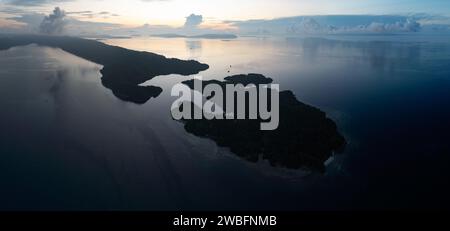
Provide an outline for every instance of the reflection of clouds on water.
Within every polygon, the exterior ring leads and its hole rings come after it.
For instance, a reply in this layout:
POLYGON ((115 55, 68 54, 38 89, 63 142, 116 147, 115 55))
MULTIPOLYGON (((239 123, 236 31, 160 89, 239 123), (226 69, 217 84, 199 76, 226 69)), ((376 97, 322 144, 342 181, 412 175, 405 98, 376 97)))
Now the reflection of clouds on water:
POLYGON ((202 56, 202 41, 201 39, 197 40, 192 40, 186 39, 185 41, 186 49, 190 59, 197 59, 202 56))
MULTIPOLYGON (((0 116, 0 124, 3 129, 0 133, 0 140, 4 141, 0 147, 0 153, 4 153, 20 141, 20 146, 14 153, 15 158, 21 158, 20 164, 28 167, 21 172, 32 173, 29 179, 16 179, 17 189, 24 192, 16 195, 11 199, 17 207, 24 201, 32 200, 26 206, 42 208, 39 201, 45 200, 45 208, 62 205, 59 199, 35 199, 41 195, 51 198, 63 197, 68 204, 64 204, 66 209, 87 207, 92 208, 129 208, 135 206, 159 207, 180 206, 185 200, 181 180, 173 163, 174 159, 166 153, 160 142, 161 133, 166 127, 153 131, 151 126, 145 126, 142 120, 153 122, 161 120, 163 109, 153 109, 147 104, 148 111, 137 113, 140 108, 116 99, 111 92, 103 87, 100 80, 99 66, 57 49, 34 46, 26 46, 12 49, 8 51, 0 51, 0 64, 8 64, 4 68, 8 74, 0 78, 0 105, 2 109, 0 116), (49 183, 58 181, 64 181, 64 185, 49 183), (154 187, 159 187, 158 192, 151 192, 154 187), (5 53, 13 59, 2 58, 5 53), (53 69, 47 70, 47 64, 51 64, 53 69), (94 199, 92 195, 103 195, 94 199), (83 186, 79 187, 78 182, 82 182, 83 186), (29 153, 30 157, 22 158, 29 153), (75 201, 82 202, 75 205, 75 201)), ((7 170, 0 168, 0 182, 16 177, 7 170)), ((0 192, 0 207, 4 204, 2 198, 10 197, 9 192, 0 192)))
MULTIPOLYGON (((73 57, 56 55, 54 59, 34 53, 30 46, 25 53, 15 48, 0 52, 1 73, 0 96, 1 113, 0 152, 5 156, 0 173, 0 179, 17 191, 0 190, 0 206, 30 202, 27 207, 64 206, 77 209, 92 208, 109 209, 126 208, 151 209, 210 208, 212 203, 217 208, 294 208, 308 208, 312 203, 319 208, 340 207, 335 203, 354 202, 354 197, 362 199, 354 205, 359 206, 369 203, 365 197, 385 199, 402 199, 405 191, 417 197, 416 185, 425 185, 430 179, 436 181, 446 179, 444 161, 437 157, 431 160, 417 152, 428 153, 446 149, 445 136, 433 135, 437 132, 444 133, 448 127, 448 81, 432 82, 433 76, 448 77, 450 46, 437 43, 342 41, 327 39, 260 40, 254 39, 240 39, 228 42, 218 40, 140 39, 121 40, 136 49, 146 49, 172 57, 186 58, 197 56, 212 66, 210 70, 200 73, 206 78, 224 78, 230 65, 233 73, 260 72, 274 78, 285 89, 295 90, 298 99, 323 109, 337 121, 351 141, 347 153, 337 157, 328 167, 326 176, 306 175, 301 171, 292 171, 272 167, 263 161, 252 163, 244 161, 225 148, 220 148, 212 141, 187 134, 182 125, 170 119, 170 86, 192 77, 174 75, 157 77, 148 83, 165 88, 161 96, 142 105, 124 103, 101 85, 98 71, 90 68, 85 64, 78 65, 73 57), (364 182, 371 182, 373 194, 361 196, 361 191, 369 191, 364 182), (29 179, 20 178, 22 172, 29 172, 29 179), (412 70, 433 74, 413 75, 412 70), (411 184, 402 185, 405 179, 414 179, 411 184), (425 169, 415 175, 416 166, 425 169), (405 160, 413 166, 405 169, 405 160), (39 150, 38 156, 29 150, 39 150), (40 59, 31 59, 30 54, 34 55, 40 59), (54 96, 48 91, 53 86, 54 96), (18 177, 10 177, 13 171, 18 177), (16 57, 10 53, 15 49, 16 57), (377 175, 377 181, 370 181, 377 175)), ((440 196, 426 194, 427 198, 445 198, 440 196)))
POLYGON ((302 54, 302 59, 310 63, 319 63, 325 58, 330 58, 350 59, 357 63, 362 64, 366 63, 373 69, 379 71, 392 71, 402 66, 411 66, 412 63, 420 65, 420 60, 422 56, 422 47, 420 43, 409 43, 374 41, 355 41, 335 40, 323 38, 290 38, 286 40, 289 50, 286 50, 285 55, 290 56, 297 54, 302 54))
POLYGON ((239 64, 235 65, 234 65, 230 68, 231 70, 235 69, 242 70, 247 70, 255 72, 258 72, 256 71, 264 66, 265 65, 261 63, 256 61, 246 61, 239 64))

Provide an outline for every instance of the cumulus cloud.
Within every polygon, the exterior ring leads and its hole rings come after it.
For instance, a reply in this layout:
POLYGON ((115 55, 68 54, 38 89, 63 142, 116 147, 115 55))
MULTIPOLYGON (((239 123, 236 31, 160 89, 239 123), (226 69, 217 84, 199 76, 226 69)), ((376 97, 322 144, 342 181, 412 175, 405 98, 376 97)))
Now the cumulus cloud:
POLYGON ((385 33, 408 32, 417 32, 421 30, 421 26, 420 23, 419 23, 414 20, 410 19, 406 19, 405 21, 400 21, 393 23, 385 23, 373 22, 367 26, 363 25, 357 27, 349 28, 338 28, 333 32, 355 32, 378 33, 385 33))
POLYGON ((56 7, 53 11, 53 13, 47 16, 45 16, 39 27, 41 33, 50 34, 54 35, 55 34, 61 34, 64 30, 65 25, 66 27, 67 21, 65 20, 66 16, 66 13, 58 7, 56 7))
POLYGON ((309 33, 307 34, 314 33, 320 33, 325 32, 325 29, 327 28, 323 28, 315 19, 311 18, 302 18, 302 19, 287 28, 287 32, 291 34, 300 33, 309 33))
POLYGON ((413 17, 396 15, 382 15, 378 16, 370 15, 354 15, 350 16, 342 15, 330 15, 326 16, 303 16, 284 18, 269 20, 257 20, 230 22, 238 28, 241 34, 256 34, 287 35, 322 34, 364 33, 409 33, 421 31, 422 26, 417 17, 413 17))
POLYGON ((192 14, 187 17, 185 22, 184 27, 189 28, 195 28, 199 26, 203 21, 203 17, 202 15, 198 15, 192 14))

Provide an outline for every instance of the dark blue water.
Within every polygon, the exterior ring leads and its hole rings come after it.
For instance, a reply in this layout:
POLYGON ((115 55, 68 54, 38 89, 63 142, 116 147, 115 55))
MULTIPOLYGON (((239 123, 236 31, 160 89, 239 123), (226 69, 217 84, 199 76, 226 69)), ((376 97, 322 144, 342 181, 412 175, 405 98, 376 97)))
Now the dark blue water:
POLYGON ((448 207, 450 150, 449 134, 450 124, 450 39, 372 38, 316 38, 266 39, 248 38, 231 41, 168 39, 150 39, 112 40, 106 42, 135 49, 152 51, 179 58, 194 58, 209 64, 212 68, 200 74, 206 79, 221 78, 231 74, 257 72, 273 78, 284 89, 292 90, 299 100, 324 110, 336 123, 349 142, 345 152, 334 157, 325 174, 275 168, 262 161, 255 164, 240 159, 225 148, 218 148, 214 142, 188 134, 179 123, 170 119, 170 105, 174 99, 170 95, 171 86, 189 78, 175 75, 158 77, 147 83, 164 88, 162 95, 142 105, 122 102, 100 84, 100 66, 55 49, 32 46, 16 48, 0 52, 0 127, 0 209, 56 209, 60 210, 87 209, 143 209, 147 210, 204 209, 222 210, 227 209, 334 209, 423 208, 448 207))

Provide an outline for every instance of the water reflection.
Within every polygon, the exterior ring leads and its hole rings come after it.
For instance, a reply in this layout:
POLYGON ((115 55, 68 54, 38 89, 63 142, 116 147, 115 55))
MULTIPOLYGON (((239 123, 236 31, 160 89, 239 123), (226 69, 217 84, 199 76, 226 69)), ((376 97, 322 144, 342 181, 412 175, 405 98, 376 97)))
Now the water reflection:
POLYGON ((131 209, 136 208, 173 209, 189 205, 189 199, 183 199, 190 193, 182 194, 186 178, 191 179, 184 169, 196 164, 203 164, 201 160, 188 155, 191 149, 188 143, 172 138, 181 136, 183 128, 178 128, 170 118, 167 104, 150 103, 139 105, 127 103, 118 98, 102 85, 99 72, 102 67, 57 49, 34 46, 14 48, 0 52, 0 64, 3 68, 0 80, 0 106, 2 110, 0 117, 0 151, 2 159, 0 166, 0 180, 2 187, 0 194, 0 209, 131 209), (183 172, 183 179, 180 179, 179 172, 183 172))
MULTIPOLYGON (((69 209, 143 209, 147 210, 210 209, 294 209, 399 208, 445 206, 449 192, 448 181, 449 146, 448 141, 450 106, 450 44, 446 43, 349 41, 302 39, 297 40, 245 38, 226 42, 218 40, 202 40, 198 59, 211 65, 211 69, 201 73, 205 80, 218 79, 234 74, 255 72, 273 78, 283 90, 292 90, 298 100, 323 110, 335 121, 349 142, 344 154, 337 156, 326 168, 325 175, 273 167, 264 161, 252 163, 236 158, 227 148, 218 147, 213 141, 188 134, 181 124, 174 121, 170 115, 170 105, 175 99, 169 95, 172 86, 189 78, 177 75, 163 76, 152 79, 148 84, 161 87, 163 91, 155 99, 139 105, 125 102, 103 86, 100 80, 99 66, 56 49, 25 47, 0 52, 0 108, 0 151, 2 159, 0 163, 0 208, 69 209)), ((152 51, 174 57, 190 59, 191 54, 185 39, 137 38, 106 42, 135 49, 152 51)))
MULTIPOLYGON (((322 38, 269 39, 245 38, 229 42, 204 40, 200 59, 210 64, 210 69, 201 73, 205 80, 216 79, 239 73, 260 73, 272 78, 285 90, 292 90, 299 100, 322 109, 336 121, 349 142, 345 153, 327 167, 327 176, 314 182, 315 187, 305 190, 300 186, 289 186, 289 191, 281 185, 279 196, 286 199, 270 199, 291 208, 396 208, 441 206, 450 190, 443 182, 450 182, 450 176, 445 169, 449 162, 447 134, 449 130, 450 104, 450 45, 448 36, 429 38, 401 36, 355 36, 347 38, 328 39, 322 38), (233 69, 227 74, 231 64, 233 69)), ((140 49, 152 51, 157 50, 175 57, 190 56, 186 49, 174 49, 180 45, 184 45, 184 40, 173 40, 167 45, 162 40, 154 43, 141 44, 140 49)), ((272 191, 275 186, 254 194, 272 191)), ((131 40, 120 45, 132 46, 131 40)), ((111 39, 110 44, 118 42, 111 39)))
POLYGON ((188 51, 189 55, 189 59, 193 59, 195 60, 202 56, 202 40, 190 40, 186 39, 185 41, 186 45, 186 50, 188 51))
POLYGON ((321 61, 325 57, 331 58, 328 55, 344 55, 348 58, 356 62, 367 61, 374 70, 391 70, 396 69, 396 65, 402 65, 414 63, 418 63, 422 56, 421 51, 422 47, 419 42, 411 43, 395 43, 384 41, 356 41, 334 40, 323 38, 287 38, 286 42, 288 46, 293 48, 289 53, 294 54, 303 53, 303 58, 310 63, 316 63, 321 61))

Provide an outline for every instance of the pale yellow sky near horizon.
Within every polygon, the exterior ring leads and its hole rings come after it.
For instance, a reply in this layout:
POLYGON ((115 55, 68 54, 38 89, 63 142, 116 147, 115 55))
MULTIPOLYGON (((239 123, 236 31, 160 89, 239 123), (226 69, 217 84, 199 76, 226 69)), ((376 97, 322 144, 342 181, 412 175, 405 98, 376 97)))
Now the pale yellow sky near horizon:
POLYGON ((128 25, 141 25, 145 23, 156 25, 164 25, 179 26, 184 23, 185 17, 193 13, 203 15, 206 22, 211 21, 234 20, 267 19, 290 16, 314 14, 319 14, 327 8, 332 9, 337 9, 336 4, 329 1, 318 0, 323 2, 318 9, 317 1, 305 0, 270 0, 262 1, 252 0, 240 1, 230 0, 226 1, 212 0, 181 0, 153 1, 147 2, 140 0, 125 1, 121 0, 109 0, 106 7, 104 1, 95 1, 82 0, 75 2, 61 3, 61 7, 67 11, 78 11, 89 10, 97 12, 107 11, 121 16, 104 19, 100 18, 90 19, 96 21, 118 23, 128 25))

